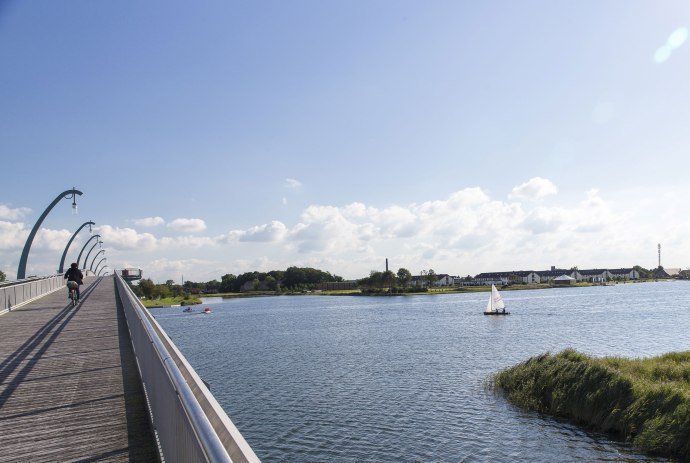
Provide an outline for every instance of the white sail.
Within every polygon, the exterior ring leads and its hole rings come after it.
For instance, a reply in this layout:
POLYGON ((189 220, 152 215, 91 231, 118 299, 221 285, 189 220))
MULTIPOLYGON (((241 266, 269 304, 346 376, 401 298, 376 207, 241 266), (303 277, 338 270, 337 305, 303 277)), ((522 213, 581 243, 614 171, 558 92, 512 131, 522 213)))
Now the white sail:
POLYGON ((505 309, 504 301, 496 288, 492 283, 492 288, 490 297, 487 305, 486 312, 494 312, 505 309))

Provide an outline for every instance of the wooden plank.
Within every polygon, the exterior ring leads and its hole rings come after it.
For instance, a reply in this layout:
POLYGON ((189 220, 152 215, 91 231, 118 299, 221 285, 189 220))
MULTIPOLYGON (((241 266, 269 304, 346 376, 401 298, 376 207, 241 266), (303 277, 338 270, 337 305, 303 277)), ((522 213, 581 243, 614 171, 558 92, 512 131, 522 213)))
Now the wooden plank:
POLYGON ((140 461, 152 462, 158 459, 123 312, 117 302, 113 277, 105 277, 76 308, 69 308, 66 291, 58 291, 0 317, 0 462, 110 461, 115 462, 140 461))

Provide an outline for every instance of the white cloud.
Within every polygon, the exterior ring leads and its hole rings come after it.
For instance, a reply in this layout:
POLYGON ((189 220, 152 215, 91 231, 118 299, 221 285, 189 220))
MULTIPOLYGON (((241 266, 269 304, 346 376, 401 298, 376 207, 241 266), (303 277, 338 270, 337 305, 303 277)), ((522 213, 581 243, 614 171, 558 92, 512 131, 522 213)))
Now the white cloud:
POLYGON ((535 200, 543 198, 547 196, 557 194, 558 190, 557 188, 550 180, 539 177, 535 177, 518 186, 514 187, 509 196, 510 199, 518 199, 535 200))
POLYGON ((153 217, 148 217, 140 219, 134 220, 135 225, 149 228, 159 226, 165 224, 165 220, 162 217, 157 216, 153 217))
POLYGON ((291 178, 286 178, 285 181, 285 187, 289 188, 294 189, 300 188, 303 184, 298 180, 291 178))
MULTIPOLYGON (((656 242, 665 245, 667 266, 688 267, 690 247, 685 238, 690 232, 690 225, 683 220, 690 210, 679 198, 687 197, 687 191, 670 187, 658 191, 644 190, 617 192, 591 190, 582 193, 581 201, 553 206, 538 202, 492 198, 479 187, 461 189, 443 198, 423 202, 376 207, 362 202, 340 205, 310 205, 290 225, 277 220, 215 236, 192 234, 163 237, 108 225, 98 227, 111 268, 136 265, 160 282, 181 275, 194 281, 207 281, 223 274, 257 270, 283 269, 290 265, 311 266, 324 269, 348 278, 361 277, 373 269, 381 269, 387 256, 392 268, 406 267, 416 274, 422 269, 432 268, 438 273, 464 274, 515 269, 542 269, 554 265, 565 267, 625 266, 639 264, 647 267, 654 266, 656 242), (660 202, 643 198, 663 198, 660 202)), ((69 231, 43 229, 30 256, 30 275, 53 270, 68 237, 69 231)), ((0 221, 0 267, 15 268, 28 231, 22 223, 0 221)), ((519 190, 536 199, 550 190, 532 181, 533 188, 519 190)))
POLYGON ((23 223, 14 223, 0 220, 0 250, 11 250, 22 249, 29 233, 29 231, 25 229, 23 223))
POLYGON ((206 246, 211 246, 217 244, 218 240, 215 238, 199 236, 181 236, 179 237, 163 237, 158 240, 158 244, 171 249, 180 248, 198 248, 206 246))
POLYGON ((113 227, 109 225, 104 225, 97 228, 105 247, 120 250, 127 250, 148 251, 154 249, 157 244, 157 240, 155 236, 149 233, 139 233, 135 230, 131 228, 125 228, 113 227))
POLYGON ((558 231, 563 222, 562 211, 556 208, 537 208, 528 213, 521 225, 534 234, 539 234, 558 231))
POLYGON ((63 251, 66 245, 73 233, 68 230, 56 230, 41 228, 37 233, 32 244, 32 249, 45 249, 55 251, 63 251))
MULTIPOLYGON (((434 268, 437 272, 462 273, 523 268, 546 268, 550 265, 613 266, 632 265, 639 262, 626 251, 646 232, 638 226, 633 233, 619 233, 632 227, 627 225, 632 218, 606 201, 596 189, 586 192, 580 202, 568 207, 544 207, 538 203, 494 200, 479 188, 466 188, 441 199, 414 204, 376 208, 359 202, 340 207, 329 205, 312 205, 303 210, 298 222, 293 227, 287 227, 280 222, 230 232, 228 237, 235 241, 257 241, 277 243, 283 247, 279 258, 291 265, 328 261, 335 272, 346 275, 363 275, 373 268, 380 268, 384 257, 390 257, 392 266, 405 266, 412 269, 434 268), (604 244, 607 252, 591 252, 604 244)), ((517 190, 520 194, 535 198, 554 193, 556 188, 548 181, 536 180, 517 190)))
POLYGON ((10 221, 18 220, 24 217, 30 213, 31 209, 25 207, 15 208, 11 208, 4 204, 0 204, 0 220, 12 220, 10 221))
POLYGON ((280 241, 286 236, 287 228, 282 222, 273 220, 270 224, 265 224, 252 227, 246 230, 231 230, 228 235, 228 239, 232 241, 249 242, 275 242, 280 241))
POLYGON ((207 227, 205 223, 202 219, 192 218, 178 218, 171 221, 168 225, 168 227, 178 231, 188 232, 192 233, 196 232, 200 232, 206 229, 207 227))

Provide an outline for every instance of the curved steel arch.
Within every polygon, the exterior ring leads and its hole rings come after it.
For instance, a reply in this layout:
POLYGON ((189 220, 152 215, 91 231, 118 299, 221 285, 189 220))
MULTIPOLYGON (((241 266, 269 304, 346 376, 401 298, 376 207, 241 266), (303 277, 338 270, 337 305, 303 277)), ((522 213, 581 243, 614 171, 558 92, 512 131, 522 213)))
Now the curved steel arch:
POLYGON ((95 222, 89 221, 81 225, 75 232, 70 239, 66 246, 61 259, 58 271, 58 273, 62 273, 64 270, 64 264, 67 252, 70 246, 77 235, 86 225, 95 225, 95 222))
MULTIPOLYGON (((101 259, 96 266, 95 271, 94 269, 94 273, 96 273, 98 269, 98 268, 101 264, 104 261, 108 259, 104 257, 104 258, 101 259)), ((104 268, 107 266, 102 267, 104 268)))
MULTIPOLYGON (((94 256, 94 260, 93 258, 90 268, 89 266, 89 270, 93 271, 93 266, 97 258, 100 254, 105 252, 105 249, 102 249, 94 256)), ((86 265, 86 262, 85 263, 86 265)))
POLYGON ((97 234, 93 236, 84 244, 84 245, 79 254, 77 261, 78 267, 81 268, 80 263, 82 254, 90 242, 95 238, 100 238, 100 236, 101 235, 97 234))
POLYGON ((28 255, 33 241, 40 226, 48 214, 59 201, 63 199, 73 199, 73 205, 76 205, 76 195, 82 195, 82 192, 74 188, 60 193, 44 211, 35 224, 30 233, 24 246, 19 263, 17 274, 17 281, 26 278, 26 267, 28 259, 28 255))

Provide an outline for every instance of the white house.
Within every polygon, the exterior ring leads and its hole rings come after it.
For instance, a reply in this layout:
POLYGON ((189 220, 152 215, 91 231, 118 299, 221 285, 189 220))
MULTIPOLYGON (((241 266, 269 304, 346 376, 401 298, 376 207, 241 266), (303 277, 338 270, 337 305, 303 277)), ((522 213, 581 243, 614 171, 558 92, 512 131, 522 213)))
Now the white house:
POLYGON ((437 280, 434 282, 434 286, 452 286, 454 283, 454 277, 451 276, 447 274, 440 274, 438 275, 437 276, 437 280))
POLYGON ((611 275, 613 280, 639 280, 640 276, 638 271, 632 268, 620 268, 618 269, 610 269, 609 271, 611 275))
POLYGON ((576 270, 572 272, 571 276, 575 278, 579 281, 598 282, 604 282, 612 280, 613 278, 612 274, 608 270, 604 269, 591 269, 589 270, 576 270))
POLYGON ((519 283, 519 282, 531 284, 532 283, 540 283, 541 281, 540 275, 533 271, 513 271, 511 272, 495 272, 481 273, 475 276, 475 282, 485 285, 496 284, 506 285, 510 283, 519 283))

